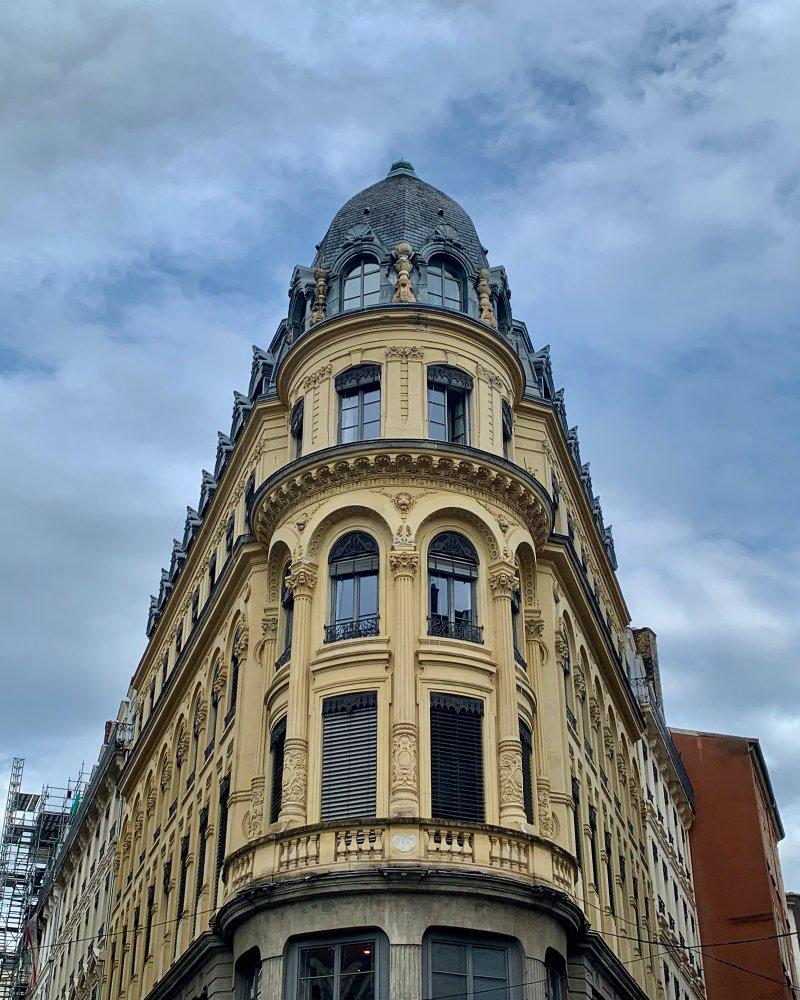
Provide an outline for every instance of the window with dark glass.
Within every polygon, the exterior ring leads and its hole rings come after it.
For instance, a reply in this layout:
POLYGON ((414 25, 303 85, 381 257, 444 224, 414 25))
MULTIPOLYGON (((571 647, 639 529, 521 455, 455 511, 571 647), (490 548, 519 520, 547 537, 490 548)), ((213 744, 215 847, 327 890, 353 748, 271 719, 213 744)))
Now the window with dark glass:
POLYGON ((580 801, 580 785, 577 778, 573 777, 571 783, 573 811, 573 819, 576 861, 579 869, 582 867, 582 842, 583 836, 580 801))
POLYGON ((372 305, 377 305, 380 300, 380 269, 378 263, 371 259, 363 258, 350 268, 343 282, 342 301, 343 311, 358 309, 372 305))
POLYGON ((482 627, 477 624, 476 603, 476 584, 478 577, 478 558, 476 550, 468 540, 459 533, 449 531, 438 534, 431 543, 428 552, 429 598, 429 635, 444 636, 482 643, 482 627))
POLYGON ((162 690, 166 680, 168 672, 169 660, 169 651, 167 650, 164 654, 162 661, 161 674, 161 680, 162 690))
POLYGON ((216 582, 216 575, 217 557, 215 552, 210 558, 208 571, 209 575, 209 591, 212 591, 216 582))
POLYGON ((271 781, 270 822, 275 823, 279 818, 282 806, 282 788, 284 761, 284 753, 286 734, 286 719, 282 718, 274 727, 270 737, 270 751, 272 758, 271 781))
POLYGON ((283 651, 276 662, 276 668, 283 666, 290 660, 293 629, 294 599, 293 591, 287 584, 287 579, 291 572, 291 564, 287 563, 284 571, 281 589, 281 604, 283 620, 282 624, 283 646, 283 651))
POLYGON ((533 742, 531 728, 521 719, 518 724, 522 751, 523 804, 527 823, 534 823, 533 800, 533 779, 532 766, 533 742))
POLYGON ((290 419, 290 430, 293 443, 293 457, 298 458, 302 456, 303 434, 304 406, 304 399, 300 399, 293 408, 290 419))
MULTIPOLYGON (((240 664, 238 654, 234 651, 231 658, 230 681, 228 687, 229 695, 228 710, 225 717, 225 724, 228 724, 235 714, 237 705, 240 664)), ((239 634, 237 630, 237 639, 239 634)))
POLYGON ((374 440, 380 436, 381 413, 380 367, 376 365, 360 365, 339 374, 334 381, 339 398, 340 413, 339 418, 339 442, 343 444, 366 440, 374 440))
POLYGON ((363 934, 336 941, 317 941, 301 942, 290 950, 287 997, 291 1000, 390 1000, 381 955, 380 942, 376 935, 363 934))
POLYGON ((365 691, 325 698, 322 707, 322 759, 321 820, 372 817, 376 814, 377 751, 377 691, 365 691))
POLYGON ((609 832, 605 832, 604 838, 605 858, 606 876, 608 895, 608 904, 611 914, 615 916, 615 892, 613 868, 613 858, 612 839, 609 832))
POLYGON ((520 991, 513 988, 519 984, 520 973, 516 967, 512 977, 512 950, 508 945, 488 939, 466 940, 432 933, 426 942, 427 976, 425 996, 438 998, 455 997, 478 997, 482 1000, 509 1000, 520 995, 520 991))
POLYGON ((443 258, 439 257, 433 259, 427 266, 427 301, 431 304, 445 307, 454 310, 463 311, 464 305, 464 285, 461 271, 457 266, 443 258))
POLYGON ((255 497, 255 475, 254 473, 250 475, 246 484, 244 498, 245 520, 249 522, 249 517, 252 510, 255 497))
POLYGON ((473 387, 473 379, 465 372, 450 366, 440 365, 428 366, 427 377, 429 437, 435 440, 464 444, 468 444, 468 399, 473 387))
POLYGON ((325 642, 331 642, 360 637, 377 635, 379 630, 378 601, 378 585, 379 555, 377 541, 365 532, 355 531, 344 536, 334 545, 329 558, 329 571, 331 582, 331 623, 325 627, 325 642))
POLYGON ((218 888, 225 856, 229 808, 230 777, 226 776, 220 783, 216 853, 214 879, 212 890, 212 910, 216 905, 218 888))
POLYGON ((595 807, 589 805, 589 834, 592 876, 592 881, 598 894, 600 885, 599 880, 597 845, 597 813, 595 807))
POLYGON ((225 531, 225 546, 227 555, 230 555, 233 547, 235 524, 235 515, 231 514, 226 524, 225 531))
POLYGON ((527 667, 525 658, 522 651, 524 647, 524 642, 522 618, 522 604, 520 591, 516 590, 512 596, 511 605, 512 625, 515 661, 524 669, 527 667))
POLYGON ((183 645, 183 622, 180 622, 177 628, 176 635, 176 655, 180 655, 183 645))
POLYGON ((545 958, 546 979, 545 1000, 561 1000, 565 996, 566 968, 563 958, 549 948, 545 958))
POLYGON ((193 626, 197 622, 199 615, 199 589, 195 589, 192 596, 191 609, 191 619, 193 626))
POLYGON ((258 950, 255 949, 237 962, 237 969, 239 984, 239 988, 237 1000, 260 1000, 262 979, 262 964, 258 950))
POLYGON ((430 706, 431 748, 431 809, 433 818, 484 822, 484 805, 483 754, 482 725, 484 707, 483 700, 442 693, 432 693, 430 706))
POLYGON ((510 454, 513 429, 513 421, 511 407, 507 401, 503 399, 502 406, 502 425, 503 453, 504 457, 510 458, 510 454))

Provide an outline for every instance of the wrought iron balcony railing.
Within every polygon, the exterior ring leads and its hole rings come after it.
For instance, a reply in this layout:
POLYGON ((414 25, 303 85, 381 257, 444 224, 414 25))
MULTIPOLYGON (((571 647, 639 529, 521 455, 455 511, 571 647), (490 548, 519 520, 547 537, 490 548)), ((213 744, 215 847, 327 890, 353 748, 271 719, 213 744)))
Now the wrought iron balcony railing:
POLYGON ((483 627, 466 621, 451 620, 442 615, 433 615, 428 618, 428 632, 429 636, 453 638, 483 645, 483 627))
POLYGON ((352 639, 379 635, 379 627, 380 617, 376 615, 335 622, 325 626, 325 643, 332 643, 352 639))
POLYGON ((291 643, 284 650, 275 662, 275 670, 279 669, 289 662, 291 657, 291 643))

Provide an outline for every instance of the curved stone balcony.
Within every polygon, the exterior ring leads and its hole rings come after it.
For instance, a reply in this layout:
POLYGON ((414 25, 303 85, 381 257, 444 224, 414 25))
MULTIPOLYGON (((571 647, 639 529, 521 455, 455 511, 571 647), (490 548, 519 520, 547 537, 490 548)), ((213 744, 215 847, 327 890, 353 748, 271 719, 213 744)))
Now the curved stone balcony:
POLYGON ((411 818, 322 823, 268 834, 231 853, 222 868, 226 903, 240 891, 263 884, 317 874, 352 871, 371 867, 403 869, 431 868, 507 876, 531 885, 540 884, 560 890, 575 900, 577 868, 573 857, 557 845, 534 835, 489 825, 462 823, 444 823, 423 819, 411 818))

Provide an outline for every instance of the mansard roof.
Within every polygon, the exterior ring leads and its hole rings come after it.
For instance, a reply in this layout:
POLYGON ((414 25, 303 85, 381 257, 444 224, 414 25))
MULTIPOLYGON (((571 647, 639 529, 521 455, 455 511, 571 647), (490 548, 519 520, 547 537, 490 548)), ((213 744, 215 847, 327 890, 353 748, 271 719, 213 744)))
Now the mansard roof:
POLYGON ((446 194, 419 178, 409 162, 401 160, 393 164, 387 177, 363 190, 349 199, 335 215, 318 249, 314 265, 330 268, 343 251, 356 243, 373 244, 381 257, 401 242, 408 242, 416 252, 433 240, 445 240, 459 248, 476 273, 488 265, 486 253, 470 217, 461 206, 446 194))

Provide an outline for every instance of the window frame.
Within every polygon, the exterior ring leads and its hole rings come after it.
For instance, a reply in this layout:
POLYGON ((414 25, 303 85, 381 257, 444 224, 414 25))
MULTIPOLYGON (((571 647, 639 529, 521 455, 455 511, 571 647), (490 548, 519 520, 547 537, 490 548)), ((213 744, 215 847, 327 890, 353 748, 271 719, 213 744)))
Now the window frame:
MULTIPOLYGON (((436 943, 464 946, 468 948, 466 993, 456 994, 455 997, 479 997, 481 994, 475 992, 472 977, 471 953, 473 948, 494 948, 506 950, 506 962, 507 985, 498 989, 505 989, 505 1000, 523 1000, 525 985, 523 949, 519 941, 515 938, 487 933, 486 934, 446 927, 434 927, 428 929, 423 937, 422 945, 423 997, 434 997, 432 947, 436 943)), ((488 996, 489 992, 484 992, 482 996, 488 996)))
POLYGON ((328 622, 325 626, 324 640, 325 644, 356 638, 375 636, 380 633, 380 549, 376 538, 367 531, 356 529, 341 535, 331 548, 328 558, 328 571, 330 586, 328 622), (337 597, 339 587, 347 580, 353 580, 353 598, 352 615, 345 617, 337 617, 337 597), (361 614, 362 581, 373 576, 375 581, 375 611, 370 614, 361 614), (369 540, 372 549, 365 547, 361 553, 350 556, 342 554, 337 556, 337 551, 349 539, 354 539, 360 536, 369 540), (346 572, 347 563, 353 564, 351 570, 346 572), (357 566, 363 560, 363 566, 357 566))
POLYGON ((292 458, 297 459, 301 457, 303 452, 304 410, 304 397, 301 397, 294 406, 291 411, 290 418, 290 434, 292 441, 292 458))
POLYGON ((432 636, 453 638, 483 644, 483 626, 479 624, 478 603, 478 583, 480 575, 480 561, 477 550, 469 538, 460 531, 448 529, 436 533, 427 546, 428 633, 432 636), (470 597, 469 619, 456 619, 454 605, 454 585, 458 582, 468 584, 470 597), (446 582, 447 613, 433 610, 432 580, 434 576, 446 582), (471 554, 463 556, 436 551, 437 542, 449 536, 459 539, 465 550, 471 549, 471 554))
POLYGON ((348 312, 380 305, 382 278, 380 262, 374 256, 367 254, 362 254, 349 262, 340 280, 341 285, 340 294, 340 312, 348 312), (365 276, 365 265, 374 265, 374 270, 370 269, 369 274, 377 273, 378 279, 378 286, 377 291, 368 291, 366 295, 377 295, 375 301, 365 302, 364 280, 365 276), (354 275, 359 270, 359 296, 346 297, 347 283, 354 275), (350 305, 346 303, 358 301, 358 305, 350 305))
POLYGON ((427 438, 445 443, 470 445, 471 396, 474 389, 474 379, 467 372, 453 366, 436 364, 428 366, 426 373, 427 438), (444 406, 444 425, 439 421, 432 421, 431 406, 444 406), (464 428, 463 437, 455 434, 455 421, 463 419, 464 428), (444 398, 443 403, 431 399, 431 392, 443 393, 444 398), (444 426, 445 436, 433 434, 433 426, 444 426), (462 403, 463 413, 460 417, 455 411, 458 403, 462 403))
POLYGON ((464 270, 460 263, 452 257, 446 254, 436 253, 426 262, 426 302, 433 306, 463 313, 467 312, 466 280, 464 270), (457 283, 459 295, 457 308, 450 303, 456 300, 446 295, 446 282, 447 278, 457 283), (441 282, 441 293, 434 293, 431 289, 431 277, 438 277, 441 282))
POLYGON ((287 586, 286 581, 291 572, 291 560, 285 566, 281 578, 280 606, 281 610, 280 619, 280 634, 282 638, 283 650, 275 662, 275 670, 287 664, 291 657, 291 650, 293 634, 294 602, 294 594, 292 589, 287 586))
POLYGON ((360 929, 349 930, 339 934, 321 933, 290 939, 287 943, 284 962, 284 1000, 300 1000, 301 996, 299 977, 301 951, 306 948, 329 947, 340 949, 342 945, 371 942, 374 947, 374 968, 375 1000, 390 1000, 389 965, 390 952, 388 939, 383 931, 373 926, 360 929))
POLYGON ((486 769, 485 764, 486 740, 484 720, 486 705, 484 699, 455 694, 449 692, 432 690, 428 697, 430 792, 431 796, 430 811, 432 819, 446 823, 486 823, 486 769), (441 766, 438 754, 440 738, 435 732, 435 717, 444 717, 446 713, 457 718, 461 715, 478 719, 476 740, 469 741, 472 747, 477 746, 473 763, 475 771, 474 777, 476 800, 474 815, 468 815, 469 810, 464 808, 469 796, 468 779, 465 758, 458 754, 459 747, 452 745, 453 736, 451 723, 450 763, 456 767, 456 774, 453 781, 447 782, 446 775, 438 777, 437 772, 441 766), (441 808, 449 804, 434 800, 442 797, 441 785, 447 785, 450 800, 459 799, 449 808, 441 808))
POLYGON ((380 439, 382 430, 382 398, 381 369, 379 365, 367 363, 349 368, 339 374, 334 381, 338 399, 337 444, 352 444, 380 439), (364 418, 366 394, 377 390, 377 399, 378 415, 377 422, 372 420, 365 422, 364 418), (357 418, 354 426, 345 428, 343 424, 344 400, 356 399, 357 418), (343 432, 353 430, 357 433, 353 440, 343 441, 343 432), (365 436, 365 427, 377 424, 377 432, 373 435, 365 436))

